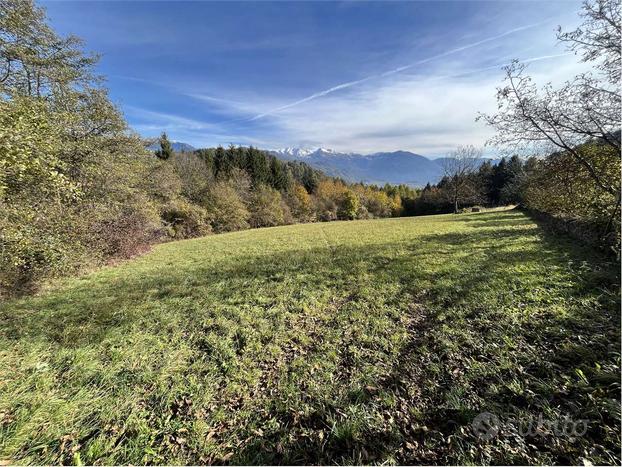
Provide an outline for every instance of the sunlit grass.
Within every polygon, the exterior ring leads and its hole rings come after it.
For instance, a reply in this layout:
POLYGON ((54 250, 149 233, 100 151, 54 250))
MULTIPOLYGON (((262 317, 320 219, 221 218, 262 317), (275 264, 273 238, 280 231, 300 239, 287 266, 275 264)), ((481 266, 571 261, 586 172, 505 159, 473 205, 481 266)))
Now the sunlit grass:
POLYGON ((0 458, 18 463, 144 464, 149 463, 500 463, 619 463, 620 429, 619 415, 620 328, 617 266, 566 239, 547 234, 518 210, 504 212, 300 225, 238 232, 160 245, 142 258, 59 283, 39 296, 0 304, 0 458), (486 443, 471 433, 471 420, 482 411, 494 412, 501 419, 562 418, 590 420, 588 434, 578 439, 550 434, 522 440, 508 428, 486 443))

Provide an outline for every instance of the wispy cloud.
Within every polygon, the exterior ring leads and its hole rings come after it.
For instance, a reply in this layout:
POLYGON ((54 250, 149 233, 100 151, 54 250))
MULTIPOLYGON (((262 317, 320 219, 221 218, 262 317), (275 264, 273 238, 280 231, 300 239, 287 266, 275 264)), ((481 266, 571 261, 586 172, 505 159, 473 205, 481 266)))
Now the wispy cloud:
POLYGON ((377 74, 371 75, 361 79, 342 83, 325 90, 318 92, 306 97, 259 114, 247 119, 250 121, 254 121, 310 101, 327 95, 337 91, 361 84, 374 79, 386 77, 397 74, 417 66, 466 50, 494 41, 518 32, 527 30, 541 25, 546 23, 546 21, 539 22, 514 28, 497 35, 490 37, 453 49, 444 52, 424 59, 377 74))
POLYGON ((169 129, 206 130, 216 130, 221 129, 219 125, 168 113, 160 112, 133 106, 127 105, 123 109, 134 118, 140 121, 159 124, 160 128, 169 129))
POLYGON ((222 125, 163 112, 132 106, 125 106, 125 110, 135 122, 133 128, 146 136, 155 136, 164 131, 174 136, 177 140, 190 141, 196 145, 208 146, 218 144, 225 146, 229 144, 253 145, 265 147, 269 146, 269 142, 263 139, 247 135, 243 136, 227 131, 222 125))
MULTIPOLYGON (((442 80, 452 78, 457 78, 490 70, 499 70, 507 66, 511 65, 511 62, 504 62, 484 67, 462 71, 452 74, 433 76, 428 76, 428 79, 433 80, 442 80)), ((547 60, 574 55, 571 51, 566 53, 545 55, 541 56, 528 58, 520 60, 521 63, 526 64, 547 60)))
POLYGON ((156 80, 134 76, 122 75, 112 75, 113 78, 142 83, 152 86, 168 90, 170 92, 202 101, 211 103, 229 108, 236 108, 249 112, 248 105, 242 102, 221 97, 217 97, 209 94, 198 92, 188 92, 179 84, 169 84, 156 80))
MULTIPOLYGON (((458 144, 482 145, 492 134, 492 129, 474 121, 478 111, 494 112, 496 108, 494 88, 500 85, 503 74, 501 67, 509 62, 504 62, 484 67, 466 68, 459 63, 451 65, 454 71, 449 70, 425 75, 399 75, 379 86, 362 86, 346 96, 335 94, 310 102, 304 107, 294 107, 275 115, 272 124, 281 130, 277 144, 283 146, 291 145, 326 146, 339 150, 365 153, 386 150, 403 149, 430 156, 444 155, 458 144)), ((572 54, 562 53, 523 58, 522 62, 533 64, 530 72, 538 83, 550 81, 558 85, 577 72, 581 71, 572 54), (550 61, 556 61, 552 67, 550 61)))

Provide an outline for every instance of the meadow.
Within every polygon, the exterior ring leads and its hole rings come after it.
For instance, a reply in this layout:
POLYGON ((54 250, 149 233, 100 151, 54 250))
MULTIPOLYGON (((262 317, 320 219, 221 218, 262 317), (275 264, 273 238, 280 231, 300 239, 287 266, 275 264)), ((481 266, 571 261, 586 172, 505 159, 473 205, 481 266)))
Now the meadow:
POLYGON ((542 228, 519 210, 465 214, 307 224, 242 231, 158 245, 144 256, 82 276, 54 282, 35 296, 0 303, 0 464, 215 464, 522 463, 620 463, 620 314, 619 263, 542 228), (483 411, 497 416, 500 430, 488 440, 472 429, 473 421, 483 411), (586 421, 585 433, 562 433, 543 421, 586 421), (520 429, 539 420, 538 432, 525 435, 520 429))

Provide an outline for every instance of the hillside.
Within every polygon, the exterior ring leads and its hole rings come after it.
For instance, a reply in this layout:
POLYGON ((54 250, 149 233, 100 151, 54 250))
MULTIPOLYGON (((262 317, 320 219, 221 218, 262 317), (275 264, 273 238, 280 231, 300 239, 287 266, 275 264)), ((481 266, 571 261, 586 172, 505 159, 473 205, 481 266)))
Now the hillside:
POLYGON ((475 214, 309 224, 243 231, 159 245, 143 257, 78 278, 59 281, 37 296, 3 303, 0 316, 0 455, 1 463, 71 464, 136 464, 463 463, 521 464, 542 463, 619 463, 619 280, 617 267, 560 237, 553 238, 518 210, 475 214), (553 436, 549 431, 527 440, 514 434, 511 419, 529 423, 540 416, 548 420, 588 420, 583 436, 553 436), (505 426, 498 435, 472 423, 482 411, 496 414, 505 426))
MULTIPOLYGON (((430 159, 424 156, 407 151, 379 152, 370 154, 345 153, 322 148, 314 150, 306 150, 298 148, 287 148, 279 150, 274 150, 269 152, 284 160, 296 160, 303 161, 331 176, 340 177, 348 181, 382 185, 386 183, 395 184, 404 184, 416 187, 423 187, 428 183, 433 184, 438 182, 443 175, 443 161, 447 158, 430 159)), ((483 159, 495 163, 499 161, 491 159, 483 159)))
MULTIPOLYGON (((176 141, 171 141, 171 145, 172 149, 176 152, 191 152, 196 150, 195 147, 187 143, 176 141)), ((157 151, 160 147, 159 140, 155 139, 157 140, 152 140, 148 141, 149 145, 146 147, 151 151, 157 151)))
POLYGON ((360 182, 383 185, 387 183, 398 184, 405 184, 413 186, 424 186, 427 182, 435 183, 442 177, 442 166, 423 156, 405 151, 377 153, 367 155, 351 153, 342 153, 322 148, 312 151, 306 151, 295 148, 289 148, 285 150, 270 151, 276 156, 286 160, 298 160, 303 161, 331 176, 339 177, 352 182, 360 182))

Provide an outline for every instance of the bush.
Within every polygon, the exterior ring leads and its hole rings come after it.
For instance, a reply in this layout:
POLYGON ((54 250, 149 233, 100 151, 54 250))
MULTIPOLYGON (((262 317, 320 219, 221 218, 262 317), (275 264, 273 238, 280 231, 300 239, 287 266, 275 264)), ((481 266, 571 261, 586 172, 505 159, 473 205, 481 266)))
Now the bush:
POLYGON ((391 215, 392 200, 382 191, 376 191, 366 186, 364 189, 359 188, 359 191, 362 191, 361 196, 361 202, 366 208, 369 213, 374 217, 387 217, 391 215))
POLYGON ((224 232, 240 230, 249 228, 248 220, 250 215, 245 205, 239 195, 230 182, 226 181, 217 181, 210 189, 205 204, 205 208, 208 212, 210 217, 212 228, 217 232, 224 232))
POLYGON ((360 205, 357 211, 356 215, 357 219, 371 219, 375 216, 371 215, 364 205, 360 205))
POLYGON ((168 235, 176 239, 183 239, 203 236, 209 234, 212 230, 208 213, 204 208, 187 202, 183 200, 177 200, 164 206, 162 209, 161 217, 167 228, 168 235))
POLYGON ((257 188, 252 197, 251 204, 251 212, 249 222, 252 227, 265 227, 281 225, 285 223, 285 215, 282 204, 282 199, 280 193, 276 190, 267 186, 263 185, 257 188))
POLYGON ((32 291, 36 282, 45 276, 57 275, 71 269, 77 257, 82 252, 79 244, 75 243, 60 221, 59 211, 55 212, 42 206, 38 209, 5 206, 0 207, 0 296, 19 294, 32 291))
POLYGON ((88 244, 93 251, 98 247, 102 259, 111 258, 130 258, 143 251, 158 238, 159 224, 150 213, 136 205, 128 204, 116 212, 109 212, 107 216, 91 225, 89 229, 92 236, 88 244))
POLYGON ((336 210, 336 206, 332 209, 328 209, 323 211, 319 213, 319 220, 323 222, 333 221, 338 219, 336 210))
POLYGON ((357 196, 351 190, 346 190, 341 200, 338 212, 338 218, 340 219, 351 220, 356 218, 357 213, 359 206, 359 200, 357 196))

